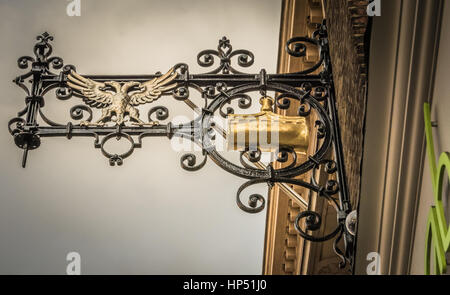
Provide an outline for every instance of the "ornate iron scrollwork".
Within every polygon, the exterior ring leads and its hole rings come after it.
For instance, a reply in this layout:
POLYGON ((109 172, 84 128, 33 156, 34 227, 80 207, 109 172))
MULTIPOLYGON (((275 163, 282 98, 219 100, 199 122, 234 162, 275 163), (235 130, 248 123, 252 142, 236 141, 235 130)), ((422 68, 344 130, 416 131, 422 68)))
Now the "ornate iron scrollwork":
POLYGON ((187 64, 177 64, 166 74, 157 73, 153 75, 125 76, 78 75, 72 65, 63 66, 63 60, 58 57, 51 57, 52 47, 49 42, 54 39, 47 33, 42 34, 34 48, 35 57, 20 57, 17 64, 22 70, 31 66, 30 71, 16 78, 14 82, 26 92, 26 108, 8 123, 8 128, 17 146, 24 149, 23 167, 25 165, 28 151, 39 147, 42 138, 57 136, 75 137, 90 136, 95 139, 95 147, 100 149, 111 165, 122 165, 125 158, 131 155, 135 148, 140 148, 144 137, 179 137, 189 139, 200 147, 204 158, 198 162, 196 155, 189 153, 180 158, 181 167, 191 172, 201 169, 209 158, 224 170, 247 180, 238 190, 236 198, 238 207, 249 213, 261 212, 267 203, 262 195, 251 194, 246 202, 241 200, 245 189, 256 184, 265 183, 270 186, 280 183, 303 187, 309 190, 312 196, 323 198, 336 210, 338 218, 335 229, 323 236, 314 235, 322 225, 322 217, 320 213, 308 210, 302 212, 296 217, 295 225, 300 235, 309 241, 318 242, 335 239, 334 246, 336 254, 342 258, 342 264, 353 263, 354 249, 354 232, 349 232, 345 224, 346 218, 352 210, 348 194, 332 76, 325 23, 313 34, 312 38, 298 37, 287 41, 286 51, 295 58, 305 56, 309 50, 318 50, 318 62, 309 68, 297 73, 267 74, 263 69, 257 74, 246 74, 236 70, 230 63, 235 56, 240 67, 250 67, 254 61, 254 55, 248 50, 233 50, 230 41, 225 37, 220 40, 217 50, 205 50, 198 54, 197 61, 200 66, 211 67, 214 63, 214 57, 219 58, 220 64, 216 69, 204 74, 190 74, 187 64), (299 101, 298 116, 309 120, 315 114, 315 121, 311 125, 315 130, 317 145, 305 161, 299 162, 292 146, 281 146, 272 153, 274 162, 284 163, 283 168, 274 168, 273 162, 266 165, 260 164, 262 150, 241 150, 240 164, 229 161, 216 147, 216 135, 227 137, 227 132, 215 123, 215 118, 228 116, 235 113, 233 107, 225 105, 237 102, 237 108, 248 109, 253 103, 252 94, 259 94, 265 97, 268 92, 278 93, 273 102, 278 109, 288 109, 293 101, 299 101), (168 119, 169 110, 165 107, 157 106, 149 110, 147 123, 140 120, 138 111, 134 106, 155 100, 162 95, 170 96, 196 110, 199 116, 192 121, 176 125, 171 123, 163 124, 156 121, 168 119), (44 96, 50 89, 56 89, 57 98, 63 100, 76 96, 83 98, 85 104, 77 104, 69 110, 70 117, 77 122, 62 124, 50 120, 43 112, 45 104, 44 96), (124 138, 130 142, 129 150, 121 154, 113 154, 104 149, 105 142, 113 138, 124 138), (320 167, 331 177, 324 185, 320 185, 313 176, 320 167), (102 117, 94 124, 92 106, 102 108, 104 112, 102 117), (203 100, 204 106, 197 107, 189 98, 197 93, 203 100), (310 181, 293 178, 312 171, 310 181), (32 86, 28 89, 24 80, 30 80, 32 86), (344 241, 344 251, 339 248, 340 240, 344 241), (112 121, 113 114, 116 118, 114 125, 106 124, 112 121), (38 124, 38 116, 47 126, 38 124), (62 69, 58 74, 50 70, 62 69))

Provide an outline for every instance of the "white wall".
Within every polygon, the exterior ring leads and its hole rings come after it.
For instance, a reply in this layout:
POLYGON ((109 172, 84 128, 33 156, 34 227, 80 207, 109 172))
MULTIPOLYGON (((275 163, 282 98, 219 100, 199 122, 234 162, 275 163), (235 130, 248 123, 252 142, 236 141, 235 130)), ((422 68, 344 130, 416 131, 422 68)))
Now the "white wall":
MULTIPOLYGON (((24 105, 24 93, 11 82, 14 77, 25 72, 16 67, 18 56, 31 55, 36 36, 46 30, 54 36, 54 55, 61 56, 67 64, 75 64, 79 73, 100 74, 126 74, 164 72, 179 61, 189 63, 191 73, 205 72, 196 63, 197 53, 203 49, 216 48, 218 39, 225 35, 229 37, 235 49, 244 48, 252 51, 256 56, 255 66, 244 71, 257 73, 263 66, 271 74, 276 68, 281 2, 271 0, 186 1, 146 0, 82 0, 81 17, 68 17, 65 12, 68 1, 46 0, 37 1, 15 0, 0 0, 0 86, 2 90, 0 102, 0 186, 0 274, 65 274, 66 254, 74 250, 81 254, 83 274, 260 274, 261 270, 264 236, 265 211, 255 216, 245 213, 235 205, 235 192, 244 181, 225 172, 210 161, 202 170, 193 173, 182 170, 178 162, 183 153, 175 152, 166 138, 145 139, 143 149, 137 149, 122 167, 111 167, 90 138, 45 138, 38 150, 30 152, 27 169, 20 168, 21 152, 15 145, 6 128, 8 122, 24 105)), ((77 97, 62 103, 51 94, 47 97, 45 110, 50 117, 64 123, 69 120, 68 111, 70 106, 81 103, 77 97)), ((170 107, 173 115, 192 115, 185 105, 168 97, 164 104, 170 107)), ((260 186, 258 191, 266 195, 266 186, 260 186)))

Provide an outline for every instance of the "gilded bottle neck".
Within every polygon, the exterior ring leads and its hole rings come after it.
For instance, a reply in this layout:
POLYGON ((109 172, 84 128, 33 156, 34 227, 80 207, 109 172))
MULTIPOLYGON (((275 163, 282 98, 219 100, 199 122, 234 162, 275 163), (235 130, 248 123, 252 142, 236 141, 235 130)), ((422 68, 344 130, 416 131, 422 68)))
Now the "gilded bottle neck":
POLYGON ((273 98, 269 97, 262 97, 260 100, 261 107, 261 111, 273 112, 273 105, 274 103, 273 98))

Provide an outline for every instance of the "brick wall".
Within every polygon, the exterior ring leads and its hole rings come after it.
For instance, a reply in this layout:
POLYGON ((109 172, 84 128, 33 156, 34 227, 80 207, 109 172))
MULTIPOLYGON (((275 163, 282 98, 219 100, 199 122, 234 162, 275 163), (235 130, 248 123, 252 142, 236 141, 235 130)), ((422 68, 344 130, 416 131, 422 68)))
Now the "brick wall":
POLYGON ((366 32, 369 21, 366 12, 368 1, 344 0, 332 0, 326 2, 327 25, 329 34, 330 48, 339 116, 346 168, 350 196, 355 209, 359 199, 361 167, 364 137, 364 127, 366 102, 367 72, 367 54, 365 49, 368 44, 366 36, 366 32))

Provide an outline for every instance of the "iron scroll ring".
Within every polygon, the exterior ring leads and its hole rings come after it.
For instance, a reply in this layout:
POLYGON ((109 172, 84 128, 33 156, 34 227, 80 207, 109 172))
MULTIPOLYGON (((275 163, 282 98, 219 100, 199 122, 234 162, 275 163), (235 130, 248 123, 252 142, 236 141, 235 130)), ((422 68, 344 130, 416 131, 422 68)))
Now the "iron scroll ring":
MULTIPOLYGON (((225 159, 217 150, 208 133, 209 127, 213 119, 214 114, 220 109, 221 105, 231 97, 245 93, 259 91, 261 85, 257 84, 246 84, 232 89, 214 99, 203 112, 201 134, 203 148, 208 154, 211 159, 224 170, 237 176, 248 179, 259 179, 263 178, 268 179, 272 177, 279 178, 279 177, 286 178, 294 177, 310 170, 315 167, 316 163, 310 159, 299 165, 294 167, 287 167, 274 170, 274 175, 272 175, 265 169, 261 169, 246 167, 241 167, 225 159)), ((323 159, 326 155, 332 143, 331 127, 331 123, 326 111, 323 107, 321 103, 312 96, 305 97, 306 93, 303 91, 290 86, 276 83, 267 83, 266 90, 284 93, 288 93, 293 98, 297 100, 307 99, 312 109, 316 111, 320 118, 324 129, 324 137, 321 145, 316 152, 311 158, 316 159, 323 159)))
POLYGON ((133 153, 135 146, 135 144, 133 138, 128 134, 121 132, 114 132, 105 136, 102 140, 100 144, 100 148, 103 155, 108 158, 110 159, 110 163, 113 167, 116 164, 120 166, 123 162, 123 158, 124 159, 128 157, 133 153), (121 154, 113 154, 106 151, 104 147, 107 142, 114 137, 116 137, 118 141, 119 140, 123 137, 124 138, 130 143, 130 148, 125 152, 121 154))

